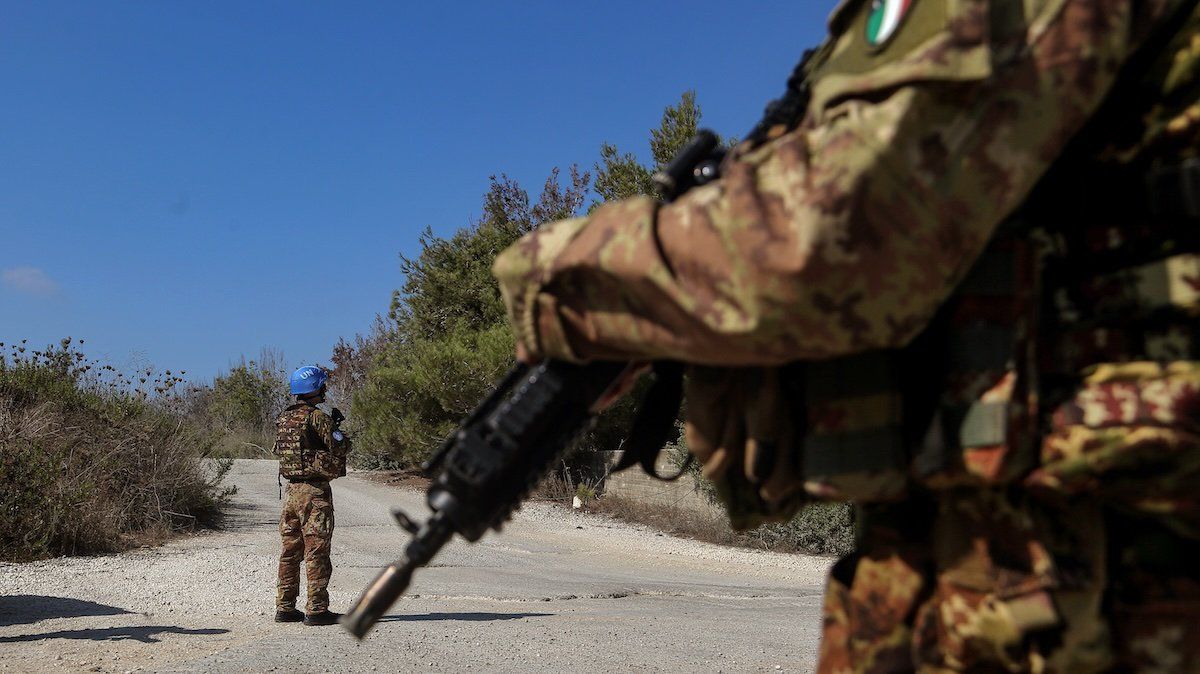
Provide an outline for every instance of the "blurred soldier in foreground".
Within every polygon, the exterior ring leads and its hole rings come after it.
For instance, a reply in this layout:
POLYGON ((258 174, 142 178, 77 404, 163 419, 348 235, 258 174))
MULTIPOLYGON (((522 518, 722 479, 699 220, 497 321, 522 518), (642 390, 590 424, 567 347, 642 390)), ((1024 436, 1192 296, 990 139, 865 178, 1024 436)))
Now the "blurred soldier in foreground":
POLYGON ((1200 159, 1200 17, 1192 0, 843 0, 830 19, 831 38, 792 76, 786 97, 721 165, 722 178, 666 204, 643 197, 603 206, 590 217, 546 225, 501 254, 495 265, 523 357, 575 360, 674 360, 689 363, 687 441, 726 503, 735 527, 788 518, 812 498, 859 503, 859 550, 835 564, 826 590, 820 672, 984 671, 1200 671, 1200 358, 1195 329, 1200 300, 1200 159))
POLYGON ((282 549, 278 572, 276 622, 303 622, 307 625, 332 625, 341 615, 329 611, 328 585, 332 571, 330 553, 334 522, 334 513, 330 480, 345 475, 349 441, 337 427, 342 414, 335 408, 334 419, 316 407, 325 400, 327 373, 317 366, 304 366, 294 372, 290 380, 290 391, 298 401, 284 410, 277 422, 278 433, 273 452, 279 457, 280 475, 288 481, 280 522, 282 549), (307 605, 305 614, 296 609, 302 560, 307 565, 307 605))

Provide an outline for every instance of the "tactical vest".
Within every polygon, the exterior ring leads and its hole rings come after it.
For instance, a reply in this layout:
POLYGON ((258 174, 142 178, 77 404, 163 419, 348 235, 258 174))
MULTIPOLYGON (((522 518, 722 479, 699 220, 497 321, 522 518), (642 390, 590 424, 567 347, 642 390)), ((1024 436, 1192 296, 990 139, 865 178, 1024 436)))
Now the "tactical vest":
POLYGON ((1200 482, 1200 174, 1200 42, 1200 16, 1196 12, 1131 83, 1125 83, 1043 179, 1025 205, 1000 228, 993 241, 923 335, 905 350, 876 352, 809 365, 804 376, 808 435, 802 451, 807 491, 818 497, 863 501, 899 499, 915 485, 936 490, 1020 483, 1031 489, 1067 493, 1100 493, 1136 510, 1179 514, 1177 529, 1200 537, 1200 509, 1193 491, 1200 482))
POLYGON ((277 421, 277 436, 273 451, 280 459, 280 475, 289 480, 329 480, 345 475, 345 455, 339 456, 324 446, 323 442, 314 432, 310 422, 312 415, 318 411, 316 407, 301 402, 286 408, 277 421))

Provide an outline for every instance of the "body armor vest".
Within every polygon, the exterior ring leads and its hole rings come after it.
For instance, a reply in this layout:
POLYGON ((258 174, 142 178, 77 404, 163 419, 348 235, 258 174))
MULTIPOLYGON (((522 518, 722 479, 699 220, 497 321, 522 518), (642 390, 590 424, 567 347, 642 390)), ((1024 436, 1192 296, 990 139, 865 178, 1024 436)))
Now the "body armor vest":
POLYGON ((852 356, 807 366, 804 385, 808 435, 802 448, 807 491, 818 497, 864 501, 900 499, 913 485, 935 489, 1012 484, 1062 493, 1101 493, 1135 510, 1182 515, 1174 528, 1200 537, 1200 518, 1192 489, 1200 480, 1200 325, 1200 84, 1200 20, 1196 13, 1132 82, 1122 82, 1094 122, 1064 154, 1021 209, 1001 226, 990 246, 929 327, 908 349, 852 356))
POLYGON ((297 481, 310 480, 330 480, 345 475, 345 453, 338 454, 325 446, 323 441, 314 431, 311 424, 311 416, 319 411, 315 407, 301 402, 284 410, 277 422, 277 437, 273 451, 280 459, 280 475, 289 480, 297 481))

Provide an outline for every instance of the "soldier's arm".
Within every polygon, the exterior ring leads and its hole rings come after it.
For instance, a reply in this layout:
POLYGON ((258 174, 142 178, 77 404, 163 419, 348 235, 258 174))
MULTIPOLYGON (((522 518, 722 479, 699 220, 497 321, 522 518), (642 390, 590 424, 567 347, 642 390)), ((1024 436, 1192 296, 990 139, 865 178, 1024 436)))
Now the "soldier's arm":
POLYGON ((322 442, 325 449, 332 452, 335 448, 337 444, 333 437, 333 423, 331 417, 324 412, 318 409, 313 412, 309 417, 309 426, 314 436, 322 442))
POLYGON ((561 221, 528 235, 499 257, 494 267, 520 342, 533 355, 573 359, 634 359, 666 357, 710 364, 773 364, 798 359, 822 359, 873 348, 902 346, 919 332, 976 259, 999 222, 1015 208, 1104 98, 1148 17, 1131 17, 1131 0, 1047 0, 991 4, 969 0, 916 1, 911 7, 946 13, 939 26, 909 22, 883 52, 870 49, 855 17, 844 17, 834 53, 816 71, 809 113, 798 129, 725 162, 722 179, 665 206, 643 197, 604 206, 589 218, 561 221))
POLYGON ((347 458, 350 452, 352 445, 351 439, 346 435, 344 431, 338 430, 333 433, 333 439, 334 443, 331 447, 331 451, 340 458, 347 458))

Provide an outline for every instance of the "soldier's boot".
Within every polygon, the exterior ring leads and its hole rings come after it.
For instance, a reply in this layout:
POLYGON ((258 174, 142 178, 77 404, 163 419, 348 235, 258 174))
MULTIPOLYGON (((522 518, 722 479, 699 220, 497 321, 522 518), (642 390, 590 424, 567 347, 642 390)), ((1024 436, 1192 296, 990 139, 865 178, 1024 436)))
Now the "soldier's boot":
POLYGON ((336 624, 343 614, 326 610, 319 612, 305 615, 303 619, 303 623, 308 626, 324 626, 336 624))
POLYGON ((281 609, 277 610, 274 620, 275 622, 286 623, 299 622, 305 619, 305 614, 297 609, 294 608, 290 609, 281 609))

